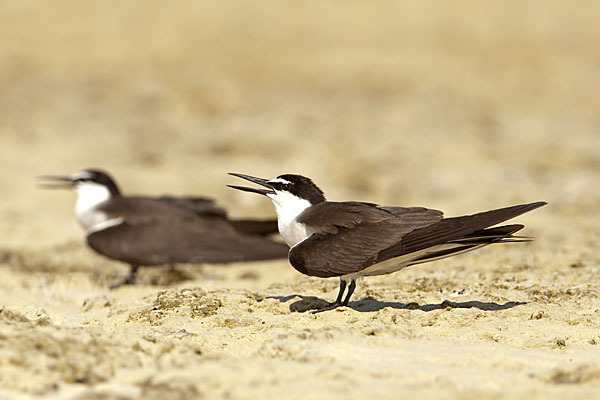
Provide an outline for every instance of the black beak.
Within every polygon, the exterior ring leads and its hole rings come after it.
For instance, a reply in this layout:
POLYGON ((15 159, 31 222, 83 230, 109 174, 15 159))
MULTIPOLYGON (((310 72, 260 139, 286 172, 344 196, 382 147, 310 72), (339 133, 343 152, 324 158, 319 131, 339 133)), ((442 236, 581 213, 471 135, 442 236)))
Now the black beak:
POLYGON ((265 179, 254 177, 247 175, 236 173, 229 173, 229 175, 235 176, 252 182, 265 187, 269 188, 269 190, 241 186, 231 185, 226 185, 229 187, 243 191, 261 194, 262 195, 275 194, 272 185, 265 179))
POLYGON ((42 176, 38 176, 37 179, 43 180, 46 182, 42 182, 38 185, 42 188, 49 189, 71 189, 74 185, 74 181, 70 177, 66 176, 58 176, 44 175, 42 176))

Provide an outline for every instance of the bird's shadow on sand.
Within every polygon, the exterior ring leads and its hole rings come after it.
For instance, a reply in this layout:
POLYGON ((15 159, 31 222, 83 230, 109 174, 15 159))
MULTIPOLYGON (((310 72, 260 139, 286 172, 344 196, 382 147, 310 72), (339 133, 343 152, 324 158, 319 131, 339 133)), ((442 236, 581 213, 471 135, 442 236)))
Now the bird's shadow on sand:
MULTIPOLYGON (((501 304, 490 302, 473 301, 459 302, 454 302, 446 300, 438 304, 430 304, 420 305, 416 303, 385 302, 377 300, 369 296, 361 300, 349 302, 348 307, 356 311, 363 312, 374 312, 386 308, 415 310, 419 310, 427 312, 435 310, 450 308, 476 308, 483 311, 498 311, 508 309, 528 303, 524 302, 511 301, 501 304)), ((301 313, 319 309, 329 304, 329 302, 313 296, 304 296, 295 294, 287 296, 269 296, 266 298, 276 299, 283 303, 299 297, 300 299, 290 304, 289 308, 291 312, 297 312, 301 313)))

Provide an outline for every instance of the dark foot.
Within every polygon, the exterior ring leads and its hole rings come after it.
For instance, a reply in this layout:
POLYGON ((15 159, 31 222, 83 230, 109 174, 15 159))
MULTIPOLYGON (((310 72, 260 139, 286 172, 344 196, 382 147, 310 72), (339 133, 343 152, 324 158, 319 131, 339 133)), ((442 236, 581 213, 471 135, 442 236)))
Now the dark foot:
POLYGON ((340 280, 340 287, 338 295, 336 301, 326 306, 316 310, 311 311, 311 314, 314 314, 335 309, 341 306, 348 306, 349 300, 353 293, 356 287, 356 283, 355 280, 352 280, 349 286, 347 295, 343 301, 342 300, 343 294, 346 288, 346 283, 344 280, 340 280))
POLYGON ((343 306, 344 305, 340 302, 333 302, 335 303, 331 303, 323 307, 312 311, 309 313, 314 314, 326 311, 333 310, 339 307, 343 306))

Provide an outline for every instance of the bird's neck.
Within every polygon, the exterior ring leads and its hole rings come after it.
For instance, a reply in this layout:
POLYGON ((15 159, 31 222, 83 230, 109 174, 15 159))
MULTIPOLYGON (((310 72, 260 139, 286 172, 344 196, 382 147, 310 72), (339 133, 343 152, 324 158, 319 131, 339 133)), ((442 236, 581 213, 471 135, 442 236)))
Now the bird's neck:
POLYGON ((102 221, 98 220, 106 217, 103 216, 99 216, 95 209, 101 204, 107 201, 113 197, 109 189, 105 186, 92 183, 86 183, 77 186, 75 190, 76 190, 78 196, 75 208, 75 213, 78 220, 83 227, 87 229, 102 221))
POLYGON ((284 198, 281 196, 277 196, 276 198, 272 198, 277 216, 278 220, 278 228, 281 235, 288 245, 291 247, 303 240, 309 235, 304 224, 297 223, 296 218, 312 204, 307 200, 292 196, 288 196, 284 198))

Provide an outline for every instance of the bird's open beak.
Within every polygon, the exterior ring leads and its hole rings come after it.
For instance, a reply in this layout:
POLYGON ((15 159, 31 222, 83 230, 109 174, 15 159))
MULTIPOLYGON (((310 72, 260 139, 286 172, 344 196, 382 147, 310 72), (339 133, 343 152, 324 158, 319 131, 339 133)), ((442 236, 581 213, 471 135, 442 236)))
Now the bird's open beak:
POLYGON ((37 179, 42 180, 39 185, 41 188, 50 189, 71 189, 74 184, 74 180, 67 176, 58 176, 44 175, 42 176, 38 176, 37 179))
POLYGON ((236 173, 229 173, 229 175, 235 176, 252 182, 257 184, 268 188, 268 190, 264 189, 255 188, 242 186, 230 185, 226 185, 229 187, 240 190, 264 195, 271 194, 275 194, 272 185, 265 179, 254 177, 247 175, 236 173))

